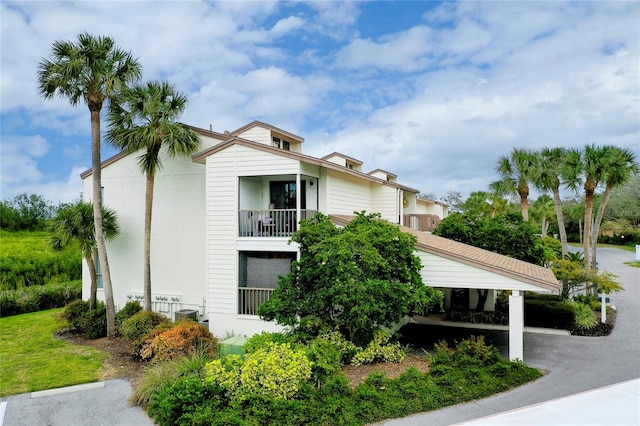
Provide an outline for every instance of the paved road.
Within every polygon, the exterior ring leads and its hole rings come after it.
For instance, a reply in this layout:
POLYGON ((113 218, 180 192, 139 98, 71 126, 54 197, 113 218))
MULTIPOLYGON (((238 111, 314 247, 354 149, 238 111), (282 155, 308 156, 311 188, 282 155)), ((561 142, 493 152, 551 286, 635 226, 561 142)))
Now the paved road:
POLYGON ((601 337, 559 336, 524 333, 524 361, 529 365, 549 372, 544 377, 508 392, 484 399, 435 411, 383 422, 385 426, 451 425, 503 412, 626 381, 640 377, 640 269, 631 267, 622 262, 635 260, 634 253, 612 248, 602 248, 597 250, 600 268, 616 273, 625 288, 624 292, 611 295, 611 302, 620 309, 612 335, 601 337))
MULTIPOLYGON (((615 249, 599 249, 598 258, 601 269, 606 269, 618 275, 626 290, 611 297, 613 303, 619 307, 617 322, 611 335, 604 337, 588 337, 524 334, 524 357, 527 364, 548 372, 544 377, 514 390, 488 398, 439 410, 384 422, 385 425, 449 425, 468 421, 586 391, 626 381, 640 377, 640 269, 627 266, 622 262, 635 260, 633 253, 615 249)), ((79 388, 68 388, 32 394, 24 394, 4 398, 0 406, 0 426, 45 425, 55 426, 96 425, 128 425, 145 426, 153 424, 141 408, 130 406, 127 401, 131 391, 129 383, 123 380, 112 380, 106 382, 83 385, 79 388), (4 412, 4 424, 1 419, 4 412)), ((506 338, 498 334, 495 341, 506 343, 506 338)), ((501 352, 506 354, 506 347, 502 347, 501 352)))

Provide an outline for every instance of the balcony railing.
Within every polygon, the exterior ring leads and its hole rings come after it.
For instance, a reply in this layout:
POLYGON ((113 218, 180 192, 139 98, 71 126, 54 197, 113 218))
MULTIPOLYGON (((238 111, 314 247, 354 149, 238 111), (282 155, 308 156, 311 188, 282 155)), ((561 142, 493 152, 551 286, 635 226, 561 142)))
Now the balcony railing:
MULTIPOLYGON (((271 209, 267 210, 239 210, 239 237, 291 237, 296 230, 298 221, 296 216, 296 209, 271 209)), ((302 219, 308 219, 314 216, 318 210, 300 210, 302 219)))
POLYGON ((241 287, 239 290, 239 296, 238 313, 241 315, 257 315, 257 310, 260 305, 268 300, 275 289, 267 288, 255 288, 241 287))

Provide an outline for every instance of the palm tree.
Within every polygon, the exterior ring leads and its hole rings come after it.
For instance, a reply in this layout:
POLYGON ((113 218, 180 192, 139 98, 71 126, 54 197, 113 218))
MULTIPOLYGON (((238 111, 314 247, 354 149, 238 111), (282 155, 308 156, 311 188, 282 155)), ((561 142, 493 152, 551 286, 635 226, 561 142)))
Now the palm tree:
POLYGON ((516 194, 520 197, 520 202, 521 210, 524 221, 528 221, 529 217, 528 212, 528 204, 529 188, 528 184, 532 181, 532 176, 535 166, 535 155, 530 151, 526 149, 520 149, 514 148, 509 156, 503 156, 498 161, 498 165, 496 169, 502 179, 490 184, 490 191, 497 195, 516 194))
POLYGON ((541 224, 541 233, 542 237, 546 237, 548 229, 553 219, 553 217, 556 213, 555 209, 554 202, 548 194, 543 194, 534 201, 531 206, 533 211, 533 216, 540 220, 541 224))
POLYGON ((639 166, 636 161, 635 156, 629 149, 612 146, 606 146, 607 153, 602 160, 606 162, 604 180, 605 184, 605 188, 593 226, 591 234, 592 264, 596 266, 596 252, 598 235, 606 207, 613 189, 619 187, 623 186, 635 176, 639 171, 639 166))
POLYGON ((564 259, 568 252, 568 245, 564 217, 562 209, 562 202, 560 196, 560 191, 561 179, 569 173, 566 169, 565 159, 567 155, 567 150, 563 148, 543 148, 538 154, 537 168, 534 172, 533 184, 540 190, 552 192, 562 249, 562 255, 564 259))
POLYGON ((592 216, 595 193, 596 189, 606 179, 606 170, 608 162, 607 156, 610 155, 610 149, 606 147, 589 144, 582 151, 572 150, 569 151, 565 160, 568 172, 566 184, 570 188, 576 190, 581 186, 584 190, 584 206, 585 210, 583 235, 584 265, 585 269, 592 269, 594 265, 592 265, 590 253, 591 243, 591 232, 593 220, 592 216))
POLYGON ((128 84, 138 80, 141 74, 141 66, 131 54, 119 48, 110 37, 96 37, 87 33, 83 33, 78 36, 78 43, 66 41, 55 41, 52 46, 51 60, 43 59, 38 66, 39 92, 46 99, 53 98, 56 94, 67 99, 74 106, 81 102, 87 103, 91 118, 91 133, 93 185, 92 199, 97 250, 102 273, 105 297, 107 324, 107 336, 112 337, 115 332, 115 309, 111 279, 105 242, 102 215, 100 136, 100 114, 104 102, 110 100, 128 84))
POLYGON ((160 156, 161 148, 165 148, 171 157, 188 156, 196 152, 200 144, 200 139, 196 133, 175 121, 183 112, 187 103, 187 98, 167 82, 150 82, 146 84, 139 84, 125 91, 117 101, 111 103, 108 116, 109 124, 106 141, 130 153, 142 151, 138 163, 142 172, 146 174, 144 264, 144 309, 151 310, 151 225, 155 174, 163 167, 160 156))
MULTIPOLYGON (((61 250, 73 242, 77 242, 88 267, 91 279, 90 309, 95 309, 97 301, 97 278, 95 261, 93 257, 96 250, 95 230, 92 203, 80 201, 79 202, 61 207, 49 225, 49 243, 54 250, 61 250)), ((112 210, 102 207, 103 230, 105 238, 110 241, 116 238, 119 233, 116 213, 112 210)))

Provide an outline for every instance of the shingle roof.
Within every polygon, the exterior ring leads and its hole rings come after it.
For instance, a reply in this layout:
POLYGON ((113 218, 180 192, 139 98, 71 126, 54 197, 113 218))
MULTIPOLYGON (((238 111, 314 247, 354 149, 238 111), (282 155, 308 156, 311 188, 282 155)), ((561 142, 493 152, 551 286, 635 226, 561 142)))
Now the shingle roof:
MULTIPOLYGON (((462 243, 399 225, 401 231, 411 233, 417 237, 416 249, 422 251, 504 276, 542 288, 548 291, 559 292, 561 286, 550 269, 462 243)), ((337 225, 346 226, 356 216, 336 215, 330 215, 332 221, 337 225)))

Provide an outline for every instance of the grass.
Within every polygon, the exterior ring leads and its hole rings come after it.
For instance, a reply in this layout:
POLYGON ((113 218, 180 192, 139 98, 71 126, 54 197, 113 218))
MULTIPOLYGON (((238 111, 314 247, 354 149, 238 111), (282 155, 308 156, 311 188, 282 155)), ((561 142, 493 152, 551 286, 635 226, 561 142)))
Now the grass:
POLYGON ((54 333, 68 325, 58 315, 63 309, 54 309, 45 311, 0 318, 0 396, 4 396, 98 381, 100 376, 103 360, 107 355, 95 349, 71 344, 55 337, 54 333))
POLYGON ((631 262, 624 262, 625 264, 636 268, 640 268, 640 261, 635 261, 631 262))

